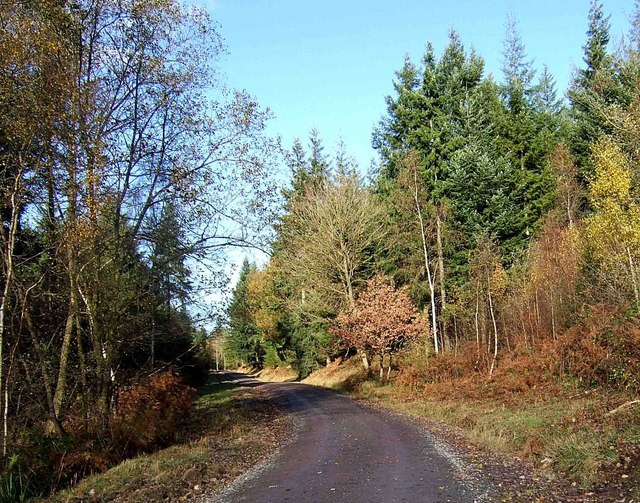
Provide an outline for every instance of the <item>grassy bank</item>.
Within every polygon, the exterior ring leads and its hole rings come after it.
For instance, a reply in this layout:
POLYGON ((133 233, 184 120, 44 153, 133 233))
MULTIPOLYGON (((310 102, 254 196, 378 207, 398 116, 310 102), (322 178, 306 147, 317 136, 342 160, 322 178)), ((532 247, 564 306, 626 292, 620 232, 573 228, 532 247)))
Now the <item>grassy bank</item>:
POLYGON ((218 382, 214 377, 200 390, 192 420, 184 434, 184 441, 163 450, 131 459, 101 474, 88 477, 71 489, 54 495, 45 501, 54 502, 107 501, 132 503, 154 501, 183 501, 192 499, 200 495, 215 493, 249 468, 276 446, 285 428, 280 413, 271 402, 261 397, 255 390, 218 382))
MULTIPOLYGON (((526 461, 532 465, 540 479, 555 481, 584 490, 619 491, 634 498, 640 498, 640 406, 635 395, 603 387, 585 388, 572 381, 549 383, 524 390, 505 392, 504 375, 490 380, 480 375, 476 380, 455 381, 412 387, 395 384, 382 384, 376 379, 365 379, 358 361, 350 360, 340 365, 332 365, 311 375, 307 382, 348 392, 356 398, 403 413, 450 426, 460 441, 473 444, 488 452, 526 461)), ((508 377, 511 389, 514 381, 512 375, 508 377)))
POLYGON ((373 382, 364 382, 355 391, 355 396, 412 415, 424 417, 459 428, 468 440, 490 451, 515 456, 533 461, 548 477, 564 477, 585 487, 604 482, 639 480, 637 461, 640 438, 640 405, 624 407, 612 413, 621 403, 626 403, 628 397, 620 395, 614 397, 600 390, 550 396, 520 396, 507 404, 496 399, 472 400, 440 399, 424 393, 409 392, 390 385, 382 386, 373 382))

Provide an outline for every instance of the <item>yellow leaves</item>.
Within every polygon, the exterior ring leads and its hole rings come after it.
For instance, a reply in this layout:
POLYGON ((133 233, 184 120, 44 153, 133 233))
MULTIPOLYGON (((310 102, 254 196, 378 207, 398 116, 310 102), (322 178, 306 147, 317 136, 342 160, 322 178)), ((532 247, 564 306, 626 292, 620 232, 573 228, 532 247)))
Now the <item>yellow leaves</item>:
POLYGON ((589 187, 589 192, 592 203, 596 210, 607 209, 611 204, 618 205, 625 205, 630 202, 631 180, 631 174, 626 157, 622 151, 611 139, 604 137, 597 142, 591 150, 595 168, 595 177, 589 187))
POLYGON ((619 267, 621 263, 626 263, 629 256, 640 257, 640 206, 631 199, 631 172, 627 158, 618 145, 608 138, 603 138, 593 146, 593 157, 595 168, 595 176, 589 187, 589 193, 595 212, 586 221, 586 231, 587 243, 592 256, 606 268, 619 267))
POLYGON ((506 291, 508 284, 508 279, 507 274, 504 268, 501 263, 496 263, 494 270, 491 276, 490 282, 492 290, 492 294, 497 295, 501 295, 506 291))
MULTIPOLYGON (((19 144, 27 151, 34 147, 27 147, 31 143, 38 144, 37 148, 41 148, 42 138, 51 136, 51 131, 63 118, 65 105, 72 79, 71 69, 73 65, 68 56, 65 38, 56 24, 58 17, 41 14, 40 9, 45 7, 46 2, 38 1, 30 8, 19 2, 4 2, 2 7, 10 10, 0 20, 0 127, 8 137, 9 142, 19 144)), ((56 16, 64 16, 61 8, 56 16)))
POLYGON ((281 317, 279 306, 279 300, 276 294, 273 281, 274 280, 273 273, 269 268, 265 270, 252 272, 248 280, 248 298, 250 310, 253 314, 254 322, 262 337, 267 340, 275 340, 278 336, 278 328, 277 324, 281 317))

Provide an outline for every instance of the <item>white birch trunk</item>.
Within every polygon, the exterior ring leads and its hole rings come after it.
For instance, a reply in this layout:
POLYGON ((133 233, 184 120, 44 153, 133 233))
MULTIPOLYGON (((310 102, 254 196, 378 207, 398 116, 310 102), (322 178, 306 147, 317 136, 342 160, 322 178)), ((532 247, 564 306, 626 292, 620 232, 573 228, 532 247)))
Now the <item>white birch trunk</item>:
POLYGON ((492 299, 491 288, 490 283, 488 286, 488 297, 490 312, 492 320, 494 331, 494 349, 492 362, 490 370, 488 375, 492 375, 493 371, 494 371, 497 358, 498 350, 498 334, 496 321, 494 312, 492 299))
POLYGON ((11 219, 6 243, 3 243, 3 248, 5 271, 5 282, 0 303, 0 392, 2 397, 3 407, 2 446, 2 452, 3 456, 7 456, 7 444, 8 416, 6 412, 8 405, 8 385, 5 384, 4 393, 1 393, 4 382, 4 377, 3 348, 5 340, 6 320, 6 315, 14 274, 14 267, 13 258, 15 247, 19 216, 19 192, 22 188, 22 170, 19 168, 14 181, 14 185, 10 200, 11 202, 11 219))
POLYGON ((436 354, 440 352, 438 328, 437 327, 437 312, 435 300, 435 280, 431 270, 429 255, 427 246, 425 228, 419 201, 418 193, 417 171, 414 165, 414 200, 418 216, 421 234, 425 264, 430 293, 431 301, 432 330, 434 343, 434 350, 436 354))

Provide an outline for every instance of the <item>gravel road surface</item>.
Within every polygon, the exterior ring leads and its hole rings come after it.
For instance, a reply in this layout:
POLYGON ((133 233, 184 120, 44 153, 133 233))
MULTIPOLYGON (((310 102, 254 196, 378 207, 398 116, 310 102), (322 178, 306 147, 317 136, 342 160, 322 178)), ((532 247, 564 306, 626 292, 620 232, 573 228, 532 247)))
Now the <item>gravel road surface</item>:
POLYGON ((279 405, 289 411, 295 426, 295 435, 267 461, 235 482, 231 487, 208 501, 231 503, 275 503, 285 502, 304 503, 415 502, 426 503, 447 502, 460 503, 493 501, 488 483, 480 478, 477 471, 463 462, 448 445, 437 439, 419 424, 407 418, 371 408, 331 391, 298 383, 264 383, 239 374, 227 374, 227 378, 242 385, 257 387, 279 405))

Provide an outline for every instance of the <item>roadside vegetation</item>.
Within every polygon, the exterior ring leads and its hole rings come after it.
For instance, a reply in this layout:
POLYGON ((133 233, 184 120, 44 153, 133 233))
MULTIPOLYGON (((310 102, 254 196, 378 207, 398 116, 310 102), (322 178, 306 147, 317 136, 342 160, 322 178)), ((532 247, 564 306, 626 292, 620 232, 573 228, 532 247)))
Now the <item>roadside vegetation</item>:
POLYGON ((286 429, 280 411, 269 401, 263 398, 254 390, 220 382, 214 374, 199 391, 188 421, 183 423, 179 433, 170 446, 153 453, 136 456, 100 474, 89 476, 70 489, 53 495, 45 500, 51 502, 93 501, 136 502, 143 503, 151 501, 186 501, 213 494, 226 486, 262 458, 271 453, 281 440, 286 429))
POLYGON ((155 451, 179 440, 193 403, 194 389, 206 380, 209 363, 202 345, 208 334, 202 327, 212 316, 212 307, 199 301, 225 282, 225 253, 229 246, 259 246, 272 213, 278 142, 263 134, 268 114, 246 93, 223 88, 215 60, 224 50, 221 39, 206 11, 171 0, 78 0, 0 0, 0 501, 15 501, 46 495, 133 456, 155 451))
POLYGON ((586 490, 599 488, 614 491, 619 487, 629 491, 632 496, 638 497, 637 477, 639 472, 640 408, 634 403, 635 395, 596 387, 586 389, 568 381, 561 381, 554 385, 540 384, 532 390, 513 390, 513 385, 518 380, 512 376, 499 375, 492 381, 475 383, 452 381, 447 391, 443 387, 426 385, 418 390, 399 386, 383 386, 374 382, 364 382, 354 390, 354 396, 403 412, 428 418, 460 429, 463 441, 479 446, 489 452, 494 452, 531 463, 542 479, 554 480, 586 490))
POLYGON ((250 368, 278 380, 309 379, 463 428, 469 438, 484 447, 530 460, 544 471, 588 489, 608 482, 638 484, 640 405, 640 3, 636 5, 623 41, 612 40, 604 3, 591 0, 582 60, 564 97, 547 68, 529 60, 514 18, 508 17, 500 76, 487 75, 482 58, 453 29, 443 49, 428 44, 421 61, 400 60, 385 111, 371 137, 379 159, 365 180, 343 143, 328 155, 319 132, 312 129, 306 145, 298 138, 287 152, 265 132, 270 115, 247 93, 223 88, 215 60, 224 50, 219 33, 206 12, 173 0, 0 0, 0 502, 41 498, 73 486, 62 498, 149 499, 176 498, 217 487, 240 471, 239 455, 254 459, 276 442, 265 428, 277 414, 258 397, 211 384, 197 392, 213 368, 250 368), (261 268, 245 260, 226 309, 226 318, 209 334, 203 327, 215 317, 201 300, 226 282, 226 251, 246 246, 272 252, 261 268), (280 194, 274 181, 284 153, 291 181, 280 194), (246 437, 256 442, 256 451, 243 451, 246 437), (171 478, 174 489, 157 480, 171 478))
POLYGON ((583 63, 575 72, 565 100, 556 91, 553 74, 529 60, 514 18, 508 17, 500 78, 485 74, 482 56, 468 49, 454 30, 441 52, 429 44, 419 64, 406 57, 386 98, 387 111, 372 134, 379 161, 365 182, 342 144, 328 156, 317 131, 310 132, 307 151, 301 141, 294 142, 287 158, 293 176, 276 230, 270 261, 262 268, 245 262, 228 311, 229 324, 217 334, 229 364, 294 368, 302 379, 330 385, 462 428, 469 439, 489 449, 528 459, 548 474, 587 489, 607 481, 629 485, 637 481, 640 375, 640 160, 638 156, 640 85, 640 11, 637 5, 623 42, 611 41, 604 3, 593 0, 587 16, 583 63), (359 362, 361 376, 341 370, 340 361, 359 362))

